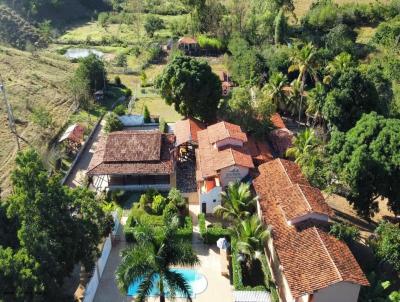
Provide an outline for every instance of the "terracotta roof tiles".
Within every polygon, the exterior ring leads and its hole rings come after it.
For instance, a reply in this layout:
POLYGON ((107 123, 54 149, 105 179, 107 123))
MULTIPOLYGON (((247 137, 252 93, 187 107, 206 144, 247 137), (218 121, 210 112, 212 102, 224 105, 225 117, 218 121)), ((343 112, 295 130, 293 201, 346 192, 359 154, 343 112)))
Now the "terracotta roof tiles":
POLYGON ((189 118, 179 121, 177 121, 174 126, 174 133, 176 137, 176 145, 178 146, 189 142, 194 143, 198 143, 197 132, 202 130, 205 129, 205 125, 199 121, 193 118, 189 118))
POLYGON ((240 126, 236 125, 223 121, 210 126, 208 126, 207 130, 209 139, 209 143, 213 144, 219 141, 230 138, 233 139, 239 140, 243 142, 247 142, 247 135, 241 130, 240 126))
POLYGON ((273 244, 276 251, 291 292, 295 299, 301 296, 343 281, 351 282, 361 285, 368 285, 368 282, 357 262, 346 244, 329 235, 323 222, 317 222, 310 220, 299 225, 292 226, 288 224, 286 215, 290 216, 292 211, 300 213, 306 209, 324 212, 326 214, 331 212, 315 188, 311 188, 298 167, 295 163, 280 159, 276 159, 259 166, 259 174, 252 183, 259 197, 259 201, 263 219, 265 223, 272 226, 272 234, 273 244), (289 188, 293 189, 292 194, 297 190, 297 194, 302 193, 307 200, 298 196, 294 197, 285 196, 289 199, 282 201, 289 188), (285 212, 281 210, 285 207, 285 212))

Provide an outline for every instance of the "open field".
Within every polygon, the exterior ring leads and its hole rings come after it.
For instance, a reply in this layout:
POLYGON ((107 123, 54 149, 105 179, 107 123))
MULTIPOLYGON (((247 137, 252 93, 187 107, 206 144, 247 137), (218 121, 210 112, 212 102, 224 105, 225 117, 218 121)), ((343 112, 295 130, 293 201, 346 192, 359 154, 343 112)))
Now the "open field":
MULTIPOLYGON (((147 38, 146 33, 142 24, 138 30, 134 24, 109 24, 102 28, 95 20, 79 26, 70 28, 66 33, 59 38, 59 41, 63 43, 67 43, 71 41, 76 42, 96 41, 97 42, 102 41, 102 39, 109 39, 114 37, 127 43, 136 43, 142 41, 143 37, 147 38)), ((155 15, 164 20, 166 28, 158 31, 155 33, 155 37, 164 38, 171 37, 172 34, 169 27, 172 22, 185 20, 187 15, 169 16, 155 15)), ((147 15, 143 13, 142 17, 143 23, 147 15)))
MULTIPOLYGON (((18 133, 33 146, 42 152, 46 151, 47 144, 65 124, 73 111, 74 107, 71 100, 68 98, 65 83, 74 70, 73 65, 60 56, 45 52, 33 55, 31 53, 19 51, 11 48, 0 47, 0 73, 3 77, 6 86, 7 96, 9 101, 13 108, 17 126, 18 133), (53 127, 44 129, 32 122, 32 110, 41 106, 51 115, 53 123, 53 127)), ((1 169, 0 182, 3 189, 6 188, 5 184, 12 167, 17 150, 15 140, 9 131, 6 113, 4 105, 2 100, 0 110, 0 122, 2 126, 0 130, 0 139, 2 143, 2 147, 0 150, 0 165, 1 169)), ((23 148, 28 144, 22 143, 23 148)))
MULTIPOLYGON (((298 18, 300 18, 306 14, 314 0, 294 0, 295 9, 295 13, 298 18)), ((375 0, 334 0, 334 2, 341 5, 341 4, 356 3, 360 4, 371 3, 375 2, 375 0)), ((385 3, 390 1, 385 0, 383 1, 379 1, 385 3)))

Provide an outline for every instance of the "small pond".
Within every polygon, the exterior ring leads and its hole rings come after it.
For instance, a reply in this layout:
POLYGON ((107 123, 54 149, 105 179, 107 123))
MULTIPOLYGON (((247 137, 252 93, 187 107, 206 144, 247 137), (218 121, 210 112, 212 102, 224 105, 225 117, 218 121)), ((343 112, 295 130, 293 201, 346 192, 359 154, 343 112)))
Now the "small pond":
POLYGON ((74 48, 69 48, 64 55, 66 57, 70 59, 77 59, 84 58, 90 55, 90 54, 94 54, 99 57, 101 57, 105 54, 103 52, 93 49, 74 48))

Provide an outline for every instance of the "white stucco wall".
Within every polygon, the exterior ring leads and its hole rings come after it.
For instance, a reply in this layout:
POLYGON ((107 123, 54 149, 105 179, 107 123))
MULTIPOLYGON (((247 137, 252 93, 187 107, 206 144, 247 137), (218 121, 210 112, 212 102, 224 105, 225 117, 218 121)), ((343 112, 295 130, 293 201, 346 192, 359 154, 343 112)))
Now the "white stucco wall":
POLYGON ((249 172, 249 168, 244 167, 235 165, 235 166, 228 167, 220 170, 220 181, 222 186, 224 187, 228 185, 230 181, 231 182, 239 181, 245 177, 249 172))
POLYGON ((215 207, 221 204, 221 197, 222 187, 216 187, 207 193, 203 193, 199 192, 199 200, 200 212, 202 209, 202 203, 206 203, 206 213, 213 213, 215 207))
POLYGON ((243 146, 243 142, 240 140, 235 139, 231 138, 229 138, 216 142, 214 146, 217 148, 220 148, 229 145, 238 146, 242 147, 243 146))
POLYGON ((314 294, 314 298, 313 302, 357 302, 360 289, 360 285, 348 282, 339 282, 328 287, 317 291, 314 294))

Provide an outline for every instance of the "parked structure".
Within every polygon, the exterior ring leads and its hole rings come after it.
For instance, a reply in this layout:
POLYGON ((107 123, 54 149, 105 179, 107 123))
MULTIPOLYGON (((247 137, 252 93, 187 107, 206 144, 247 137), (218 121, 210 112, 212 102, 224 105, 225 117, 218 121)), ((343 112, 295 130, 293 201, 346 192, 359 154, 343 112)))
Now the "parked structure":
POLYGON ((161 191, 166 191, 175 185, 176 180, 175 173, 174 147, 175 137, 171 134, 164 134, 157 130, 155 131, 123 131, 110 133, 107 138, 103 138, 98 144, 87 173, 92 179, 92 184, 97 191, 119 189, 135 191, 136 190, 142 191, 152 188, 161 191))
POLYGON ((190 37, 183 37, 178 40, 178 48, 183 51, 184 51, 186 55, 198 55, 200 48, 198 43, 194 38, 190 37))
POLYGON ((311 187, 296 164, 286 160, 276 159, 259 166, 259 175, 253 182, 255 190, 259 197, 259 215, 271 229, 272 235, 266 247, 266 253, 273 275, 278 287, 281 301, 288 302, 357 302, 360 288, 369 284, 357 262, 346 244, 327 233, 329 226, 328 222, 333 213, 330 207, 325 203, 324 198, 318 189, 311 187))
POLYGON ((60 144, 62 142, 66 142, 67 146, 67 147, 70 151, 74 151, 78 150, 81 146, 84 140, 84 135, 85 127, 77 123, 76 124, 70 125, 66 130, 59 140, 60 144))

